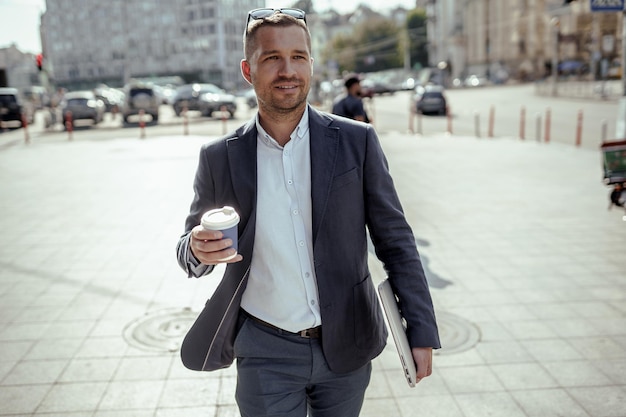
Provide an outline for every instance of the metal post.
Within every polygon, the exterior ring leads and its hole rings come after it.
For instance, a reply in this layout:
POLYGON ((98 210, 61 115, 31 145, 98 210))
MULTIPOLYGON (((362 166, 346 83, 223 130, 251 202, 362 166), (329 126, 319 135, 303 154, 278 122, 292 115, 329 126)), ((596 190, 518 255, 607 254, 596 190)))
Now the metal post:
POLYGON ((553 46, 551 70, 552 74, 552 96, 558 96, 558 69, 559 47, 559 32, 560 22, 558 18, 554 17, 549 21, 552 28, 553 46))

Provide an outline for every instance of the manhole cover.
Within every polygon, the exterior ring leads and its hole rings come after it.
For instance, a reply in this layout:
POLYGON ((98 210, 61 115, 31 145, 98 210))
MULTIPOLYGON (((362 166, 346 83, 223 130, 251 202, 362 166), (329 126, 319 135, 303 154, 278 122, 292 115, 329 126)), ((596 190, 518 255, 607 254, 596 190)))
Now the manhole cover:
POLYGON ((126 326, 123 333, 124 339, 132 346, 145 350, 161 352, 173 352, 178 350, 187 331, 190 328, 198 313, 193 312, 188 308, 181 310, 163 310, 149 313, 133 321, 126 326))
POLYGON ((460 317, 453 314, 439 311, 437 314, 437 320, 442 348, 436 351, 437 354, 445 355, 462 352, 470 349, 476 345, 480 339, 480 330, 476 325, 460 317))

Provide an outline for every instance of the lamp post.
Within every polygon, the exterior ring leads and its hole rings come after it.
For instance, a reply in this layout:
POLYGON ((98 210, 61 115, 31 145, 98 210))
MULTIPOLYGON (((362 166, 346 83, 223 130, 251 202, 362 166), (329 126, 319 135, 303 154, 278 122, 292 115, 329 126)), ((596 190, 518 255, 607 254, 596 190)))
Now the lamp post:
POLYGON ((550 25, 552 29, 552 39, 553 43, 552 62, 551 66, 552 80, 552 96, 558 96, 558 69, 559 47, 559 34, 560 22, 558 18, 554 17, 550 21, 550 25))

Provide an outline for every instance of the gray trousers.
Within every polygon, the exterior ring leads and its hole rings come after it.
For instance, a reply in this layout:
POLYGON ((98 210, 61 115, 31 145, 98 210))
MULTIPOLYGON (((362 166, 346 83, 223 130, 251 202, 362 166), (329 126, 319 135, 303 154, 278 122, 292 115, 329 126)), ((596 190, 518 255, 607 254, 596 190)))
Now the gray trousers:
POLYGON ((358 417, 363 403, 365 392, 371 376, 371 362, 357 370, 347 374, 338 374, 331 371, 328 367, 321 348, 321 340, 304 338, 274 329, 247 318, 240 329, 234 345, 238 372, 236 392, 236 400, 242 417, 303 417, 307 416, 312 417, 358 417))

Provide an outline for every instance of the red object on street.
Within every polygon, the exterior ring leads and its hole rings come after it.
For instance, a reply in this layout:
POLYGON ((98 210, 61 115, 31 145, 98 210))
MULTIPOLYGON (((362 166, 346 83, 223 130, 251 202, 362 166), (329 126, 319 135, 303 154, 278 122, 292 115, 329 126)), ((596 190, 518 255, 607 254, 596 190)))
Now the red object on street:
POLYGON ((28 122, 25 114, 23 112, 21 115, 21 119, 22 127, 24 131, 25 138, 25 142, 26 144, 30 143, 30 139, 28 131, 28 122))
POLYGON ((582 141, 583 114, 583 110, 579 110, 577 119, 576 136, 576 146, 580 146, 582 141))
POLYGON ((145 138, 145 119, 144 121, 145 116, 145 112, 142 108, 140 111, 139 109, 139 120, 140 134, 140 138, 145 138))
POLYGON ((68 133, 68 140, 72 140, 73 124, 72 116, 72 112, 68 110, 65 114, 65 127, 68 133))
POLYGON ((494 137, 494 133, 495 113, 495 109, 493 105, 492 105, 490 109, 489 117, 488 136, 490 138, 494 137))

